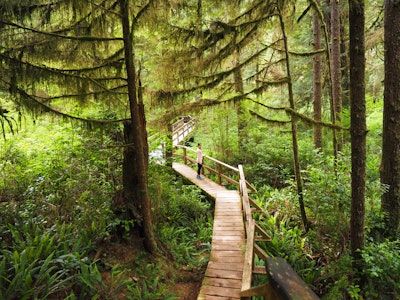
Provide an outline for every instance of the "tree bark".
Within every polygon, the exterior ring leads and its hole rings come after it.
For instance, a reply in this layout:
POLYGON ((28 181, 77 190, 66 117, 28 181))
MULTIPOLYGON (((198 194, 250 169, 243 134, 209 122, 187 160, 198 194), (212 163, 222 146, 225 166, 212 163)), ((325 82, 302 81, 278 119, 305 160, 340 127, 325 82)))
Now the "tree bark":
MULTIPOLYGON (((333 93, 332 62, 332 54, 329 50, 329 46, 326 46, 327 50, 326 54, 327 58, 327 65, 329 69, 329 74, 328 72, 330 86, 329 90, 330 96, 330 115, 331 121, 334 126, 336 125, 336 114, 334 97, 333 93)), ((326 25, 325 30, 325 41, 326 45, 329 45, 328 35, 330 38, 332 35, 331 14, 327 13, 324 13, 324 17, 326 25)), ((338 147, 337 132, 334 128, 332 131, 332 136, 333 154, 335 161, 337 161, 338 153, 338 147)), ((325 0, 327 7, 330 7, 331 0, 325 0)), ((335 173, 337 167, 335 162, 335 173)))
MULTIPOLYGON (((315 121, 322 121, 322 59, 321 54, 316 54, 313 58, 313 117, 315 121)), ((314 11, 313 18, 313 50, 316 51, 321 49, 321 26, 320 22, 319 15, 316 11, 314 11)), ((322 131, 321 126, 316 125, 314 128, 314 148, 318 149, 322 149, 322 131)), ((317 4, 320 5, 320 0, 316 0, 317 4)))
MULTIPOLYGON (((244 115, 244 109, 241 100, 238 100, 235 104, 237 117, 238 131, 238 149, 239 157, 243 157, 243 146, 247 137, 246 127, 247 127, 246 121, 244 115)), ((235 53, 235 61, 234 82, 235 92, 241 95, 244 93, 244 89, 241 69, 240 66, 240 50, 237 46, 235 53)))
MULTIPOLYGON (((341 21, 340 24, 341 29, 340 30, 340 44, 341 60, 341 94, 342 112, 344 107, 350 107, 349 92, 349 70, 348 51, 347 46, 348 32, 346 32, 346 28, 348 28, 347 23, 341 21)), ((343 14, 340 19, 343 20, 343 14)), ((344 140, 344 138, 341 139, 344 140)))
POLYGON ((349 0, 349 16, 350 38, 350 46, 349 50, 350 56, 350 85, 351 119, 351 148, 352 174, 351 172, 352 184, 351 189, 352 193, 350 229, 351 233, 351 251, 354 259, 353 266, 358 274, 361 274, 362 268, 362 259, 360 251, 364 246, 365 193, 366 159, 366 116, 365 93, 365 57, 364 34, 364 24, 365 20, 364 11, 364 1, 356 0, 349 0))
POLYGON ((400 5, 399 1, 395 1, 385 0, 384 43, 385 62, 384 97, 383 126, 383 140, 382 151, 381 174, 381 183, 388 186, 387 192, 383 194, 381 203, 382 211, 387 213, 385 235, 391 239, 395 239, 399 228, 400 212, 400 84, 399 80, 400 76, 400 5))
MULTIPOLYGON (((332 89, 332 99, 334 112, 335 123, 339 125, 341 124, 342 103, 341 96, 341 59, 340 46, 341 42, 340 35, 340 17, 339 0, 331 0, 330 4, 331 12, 331 67, 332 89)), ((337 136, 337 147, 336 151, 340 151, 342 147, 341 132, 337 130, 336 138, 337 136)))
MULTIPOLYGON (((292 145, 294 164, 294 173, 296 182, 297 192, 298 197, 301 216, 304 227, 307 233, 309 229, 309 226, 306 214, 304 203, 303 192, 303 188, 301 174, 301 170, 300 166, 298 150, 297 131, 297 125, 296 121, 292 116, 291 121, 292 145)), ((292 81, 290 69, 289 51, 285 27, 281 11, 279 11, 279 17, 282 34, 283 38, 285 53, 286 69, 288 81, 288 91, 290 107, 295 112, 295 107, 293 94, 292 81)))
MULTIPOLYGON (((152 253, 156 251, 156 245, 154 233, 152 226, 151 209, 151 203, 148 191, 147 166, 147 140, 144 125, 144 116, 141 116, 140 104, 138 102, 138 97, 137 80, 135 72, 133 45, 133 35, 130 31, 129 16, 129 0, 119 0, 121 12, 124 43, 125 60, 125 64, 127 76, 128 92, 129 102, 130 106, 132 143, 129 147, 133 155, 131 161, 132 165, 130 170, 125 170, 124 173, 129 173, 130 182, 124 182, 132 192, 125 200, 129 202, 133 202, 134 206, 138 208, 141 218, 141 226, 144 239, 144 243, 146 250, 152 253)), ((141 113, 144 114, 144 109, 141 113)))

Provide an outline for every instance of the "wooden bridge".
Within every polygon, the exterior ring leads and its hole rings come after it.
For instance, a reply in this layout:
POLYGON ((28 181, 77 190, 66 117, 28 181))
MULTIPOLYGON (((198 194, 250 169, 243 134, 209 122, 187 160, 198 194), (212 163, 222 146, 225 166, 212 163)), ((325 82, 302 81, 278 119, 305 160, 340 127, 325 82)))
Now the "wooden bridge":
POLYGON ((189 166, 195 164, 195 150, 184 146, 178 146, 182 153, 175 151, 175 156, 181 158, 183 163, 173 162, 173 169, 199 187, 207 194, 215 199, 214 223, 210 259, 197 300, 238 299, 249 299, 253 296, 260 296, 266 299, 291 299, 314 300, 319 298, 312 291, 283 259, 268 256, 256 242, 267 241, 271 238, 253 219, 253 213, 263 213, 262 209, 249 197, 249 193, 256 191, 245 179, 242 165, 237 168, 228 165, 209 156, 205 156, 205 163, 203 167, 203 176, 201 180, 196 178, 197 172, 189 166), (268 282, 263 285, 252 287, 253 278, 254 274, 262 274, 268 277, 268 282), (264 261, 267 266, 255 266, 255 256, 264 261), (237 186, 236 190, 226 189, 227 185, 237 186))
MULTIPOLYGON (((301 279, 284 259, 277 257, 269 257, 257 243, 261 241, 267 241, 271 238, 253 219, 253 213, 264 213, 262 209, 249 197, 249 193, 255 192, 254 188, 246 181, 242 165, 235 168, 211 157, 205 156, 202 179, 197 179, 197 173, 190 165, 196 166, 195 150, 176 144, 176 150, 173 156, 181 158, 181 163, 173 162, 173 169, 193 183, 200 187, 203 191, 215 200, 214 223, 210 258, 197 300, 250 299, 254 296, 264 297, 264 299, 283 299, 314 300, 319 299, 315 294, 301 279), (267 279, 265 284, 258 286, 252 286, 254 274, 264 274, 267 279), (264 261, 265 265, 255 266, 255 256, 264 261), (226 189, 229 185, 237 189, 226 189)), ((176 134, 184 138, 185 134, 176 134)))

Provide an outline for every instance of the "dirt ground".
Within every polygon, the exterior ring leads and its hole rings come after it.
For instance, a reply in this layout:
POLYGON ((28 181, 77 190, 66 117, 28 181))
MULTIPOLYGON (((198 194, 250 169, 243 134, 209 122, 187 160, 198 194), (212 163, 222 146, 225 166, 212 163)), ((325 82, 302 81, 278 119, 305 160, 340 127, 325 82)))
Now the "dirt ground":
MULTIPOLYGON (((95 257, 96 259, 100 259, 110 266, 115 265, 125 266, 127 270, 133 270, 137 267, 138 261, 138 257, 140 257, 140 264, 144 266, 151 263, 157 265, 160 281, 168 282, 168 294, 172 294, 180 300, 196 300, 200 290, 202 279, 201 272, 197 271, 181 269, 176 269, 172 261, 172 257, 164 257, 159 255, 151 256, 143 256, 143 249, 139 246, 133 246, 117 244, 109 244, 109 245, 101 247, 95 257)), ((110 279, 111 275, 109 271, 102 274, 103 279, 106 283, 110 279)), ((126 298, 122 294, 121 297, 117 297, 116 299, 122 299, 126 298)), ((132 278, 137 278, 133 272, 132 278)))
POLYGON ((200 290, 201 282, 186 282, 184 283, 177 283, 176 287, 179 292, 177 294, 178 297, 181 297, 180 300, 196 300, 200 290))

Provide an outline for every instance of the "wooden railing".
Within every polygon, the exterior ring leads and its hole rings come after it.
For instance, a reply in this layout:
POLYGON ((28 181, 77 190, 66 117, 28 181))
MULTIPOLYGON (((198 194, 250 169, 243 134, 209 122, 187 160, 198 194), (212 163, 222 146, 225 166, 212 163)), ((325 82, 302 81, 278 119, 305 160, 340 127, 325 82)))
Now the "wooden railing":
POLYGON ((195 123, 195 119, 193 117, 189 116, 184 116, 179 119, 179 120, 172 124, 170 129, 172 133, 172 146, 176 146, 186 138, 194 128, 195 123))
MULTIPOLYGON (((206 155, 204 155, 202 173, 205 174, 216 182, 221 185, 232 185, 239 189, 239 169, 229 165, 214 158, 206 155)), ((178 153, 178 151, 174 151, 174 156, 181 157, 185 165, 191 165, 189 164, 197 165, 196 160, 196 150, 186 146, 178 145, 174 148, 178 149, 182 149, 182 153, 178 153)), ((255 192, 256 190, 251 184, 245 181, 247 185, 247 189, 251 192, 255 192)))
POLYGON ((266 270, 265 267, 259 267, 254 265, 254 258, 256 254, 260 259, 265 261, 269 256, 257 245, 256 241, 269 241, 270 237, 255 221, 253 218, 253 212, 259 212, 263 213, 263 211, 249 196, 246 182, 242 165, 239 165, 238 169, 239 171, 239 189, 242 202, 243 214, 246 238, 246 244, 245 253, 243 274, 242 278, 241 299, 251 299, 252 296, 263 296, 267 298, 269 291, 265 285, 257 287, 252 287, 251 284, 253 280, 253 274, 266 274, 266 270))

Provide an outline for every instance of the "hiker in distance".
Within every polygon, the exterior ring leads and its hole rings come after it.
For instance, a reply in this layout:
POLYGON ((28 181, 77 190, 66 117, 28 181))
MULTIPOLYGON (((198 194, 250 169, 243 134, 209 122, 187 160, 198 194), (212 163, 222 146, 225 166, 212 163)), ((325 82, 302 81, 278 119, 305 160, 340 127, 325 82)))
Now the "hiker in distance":
POLYGON ((202 144, 200 143, 198 143, 198 147, 196 151, 197 157, 196 161, 197 163, 198 168, 197 169, 197 179, 203 180, 202 179, 200 175, 203 164, 203 160, 204 156, 202 152, 202 144))

